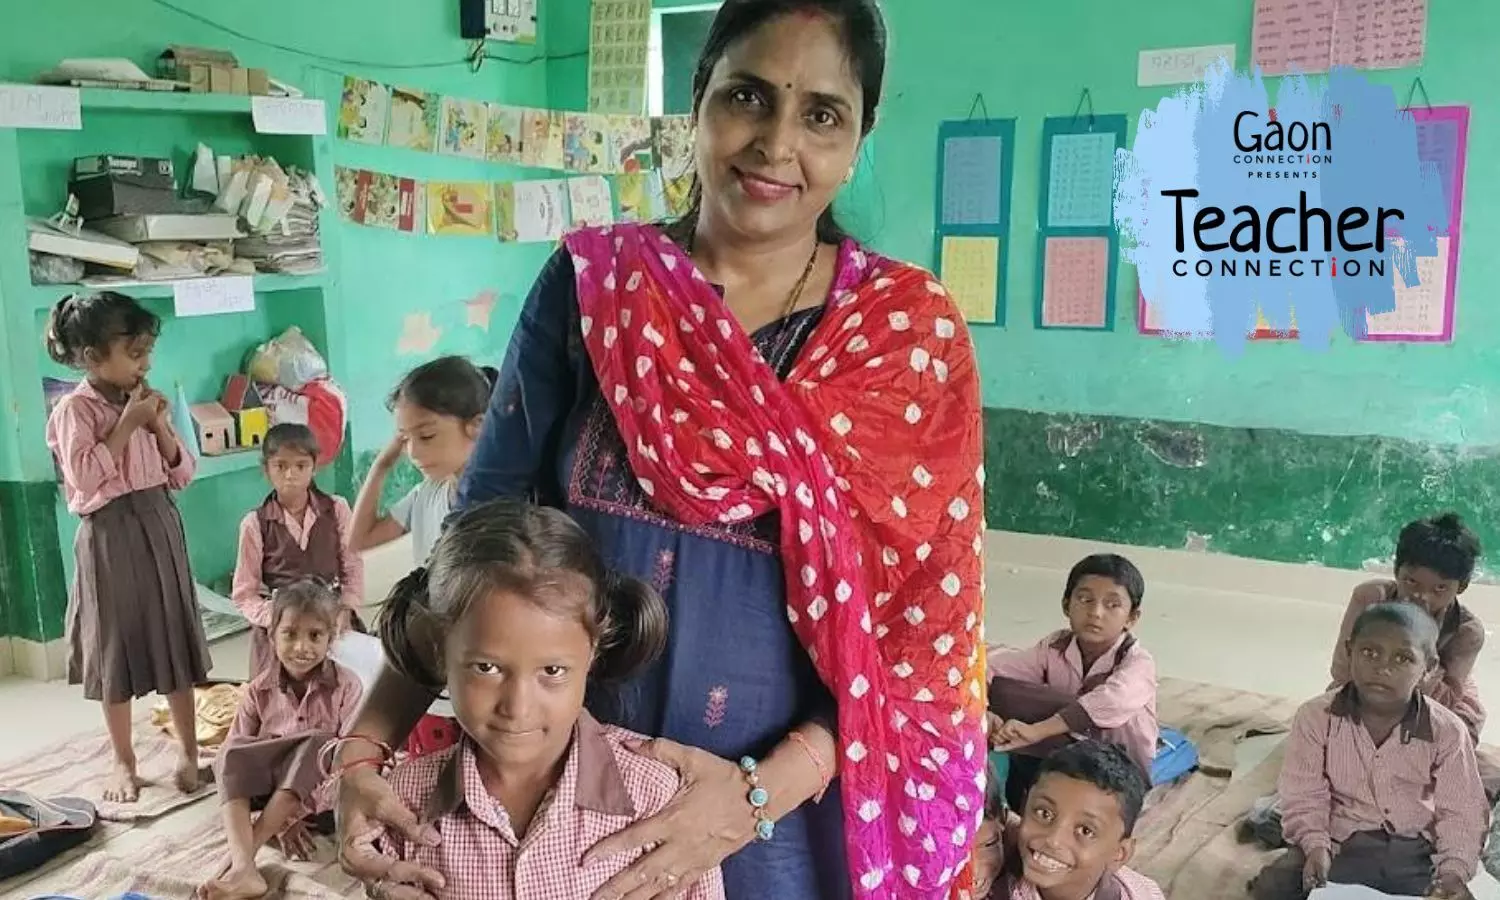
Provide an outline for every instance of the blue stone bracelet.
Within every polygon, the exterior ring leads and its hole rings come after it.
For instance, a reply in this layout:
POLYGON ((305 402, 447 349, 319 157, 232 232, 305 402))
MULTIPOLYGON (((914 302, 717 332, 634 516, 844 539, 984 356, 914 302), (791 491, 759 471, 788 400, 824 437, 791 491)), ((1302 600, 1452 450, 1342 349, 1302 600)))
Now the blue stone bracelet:
POLYGON ((747 797, 756 821, 755 831, 757 840, 764 842, 772 839, 776 824, 769 816, 765 808, 770 799, 768 791, 760 785, 757 760, 749 756, 744 756, 739 763, 739 767, 750 787, 747 797))

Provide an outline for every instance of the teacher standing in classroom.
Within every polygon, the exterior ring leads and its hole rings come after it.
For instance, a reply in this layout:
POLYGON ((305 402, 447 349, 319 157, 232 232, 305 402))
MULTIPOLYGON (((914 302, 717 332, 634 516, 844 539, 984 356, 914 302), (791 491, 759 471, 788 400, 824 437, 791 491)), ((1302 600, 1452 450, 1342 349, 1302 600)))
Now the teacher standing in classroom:
MULTIPOLYGON (((639 751, 677 767, 684 785, 668 809, 600 843, 595 853, 650 849, 593 897, 666 898, 714 866, 722 866, 729 900, 949 896, 969 879, 968 860, 983 804, 982 410, 973 348, 957 307, 930 273, 865 249, 840 229, 830 208, 875 121, 885 67, 885 28, 874 0, 726 0, 713 22, 694 79, 696 181, 689 214, 665 227, 630 225, 574 232, 541 272, 523 308, 461 495, 464 507, 499 497, 522 497, 567 511, 589 532, 615 570, 651 583, 668 600, 671 637, 663 660, 616 690, 591 692, 589 707, 600 719, 656 738, 639 751), (753 761, 768 799, 757 809, 742 761, 753 761)), ((379 857, 358 839, 379 824, 416 834, 417 821, 372 769, 356 766, 340 780, 341 860, 379 900, 414 900, 437 893, 426 873, 379 857)), ((385 667, 350 732, 398 745, 431 698, 385 667)), ((345 760, 370 755, 373 745, 354 740, 339 748, 345 760)))

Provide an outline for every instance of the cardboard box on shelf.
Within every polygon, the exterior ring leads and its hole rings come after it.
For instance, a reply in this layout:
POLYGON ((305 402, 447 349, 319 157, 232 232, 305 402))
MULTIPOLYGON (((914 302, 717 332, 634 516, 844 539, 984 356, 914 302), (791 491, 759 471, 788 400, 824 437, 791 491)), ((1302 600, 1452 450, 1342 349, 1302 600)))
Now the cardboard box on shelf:
POLYGON ((171 159, 113 154, 97 154, 97 155, 75 158, 72 167, 73 180, 78 180, 98 176, 117 176, 142 186, 171 190, 175 187, 175 170, 171 159))

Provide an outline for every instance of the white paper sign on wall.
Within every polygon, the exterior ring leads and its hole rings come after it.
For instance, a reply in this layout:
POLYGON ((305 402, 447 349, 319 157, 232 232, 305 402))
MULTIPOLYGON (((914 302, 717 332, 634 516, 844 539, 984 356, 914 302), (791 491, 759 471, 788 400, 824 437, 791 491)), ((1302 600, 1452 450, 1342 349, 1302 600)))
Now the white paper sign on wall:
POLYGON ((248 276, 222 276, 210 278, 193 279, 174 282, 174 300, 176 316, 181 317, 212 315, 254 311, 255 305, 253 278, 248 276))
POLYGON ((1139 53, 1137 86, 1154 86, 1189 83, 1202 80, 1207 68, 1222 57, 1231 69, 1235 66, 1235 44, 1224 44, 1197 47, 1144 50, 1139 53))
POLYGON ((0 127, 61 130, 82 130, 80 91, 76 88, 12 84, 0 84, 0 127))
POLYGON ((314 99, 255 96, 252 100, 252 119, 256 132, 264 134, 323 135, 327 134, 327 125, 325 107, 322 100, 314 99))

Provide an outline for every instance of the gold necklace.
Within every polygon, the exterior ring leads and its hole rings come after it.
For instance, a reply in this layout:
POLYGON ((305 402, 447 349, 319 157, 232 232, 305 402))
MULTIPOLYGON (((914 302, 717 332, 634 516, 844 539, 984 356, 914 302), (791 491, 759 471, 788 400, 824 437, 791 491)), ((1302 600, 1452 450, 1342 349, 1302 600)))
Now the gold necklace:
POLYGON ((782 324, 795 310, 805 287, 814 269, 821 247, 820 243, 815 238, 813 250, 801 275, 789 295, 787 303, 781 317, 782 324))

